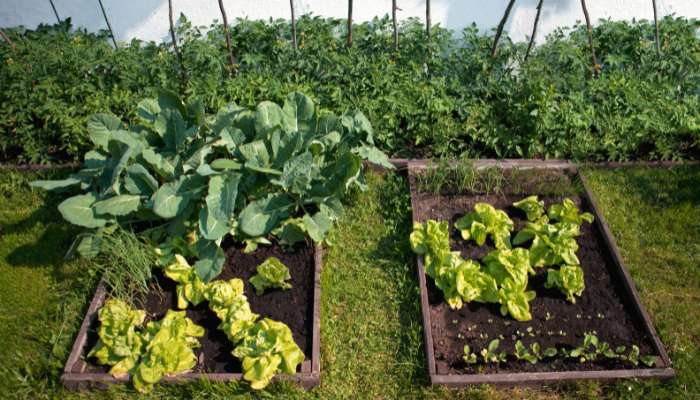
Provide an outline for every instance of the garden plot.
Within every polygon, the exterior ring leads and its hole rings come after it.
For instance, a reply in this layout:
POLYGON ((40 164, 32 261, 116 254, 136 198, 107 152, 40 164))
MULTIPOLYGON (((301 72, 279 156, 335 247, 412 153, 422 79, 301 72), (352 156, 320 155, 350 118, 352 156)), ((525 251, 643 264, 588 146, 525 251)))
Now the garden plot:
MULTIPOLYGON (((296 374, 286 374, 275 376, 274 380, 281 379, 295 381, 308 388, 318 385, 320 376, 319 349, 320 338, 319 315, 321 255, 323 249, 307 241, 287 251, 276 245, 260 248, 252 253, 245 253, 241 247, 225 243, 226 262, 221 273, 214 281, 226 281, 237 277, 244 282, 244 294, 247 298, 252 312, 287 325, 305 358, 296 374), (291 287, 285 290, 266 290, 259 295, 250 280, 257 274, 257 266, 274 256, 289 268, 291 287)), ((241 380, 243 373, 240 360, 230 355, 235 347, 219 327, 221 322, 205 302, 186 309, 186 316, 205 330, 203 336, 198 338, 200 346, 193 350, 198 363, 188 372, 164 378, 164 382, 195 380, 203 378, 215 381, 228 381, 241 380)), ((104 285, 100 285, 88 311, 64 371, 62 379, 67 386, 73 389, 100 387, 114 383, 125 383, 129 381, 128 377, 115 377, 109 373, 110 367, 97 364, 89 354, 98 341, 98 312, 109 296, 104 285)), ((162 319, 168 311, 178 309, 178 296, 176 292, 177 283, 157 272, 156 279, 160 290, 152 290, 145 299, 146 322, 162 319)))
POLYGON ((609 232, 575 167, 566 163, 504 162, 499 165, 486 161, 472 166, 461 164, 428 165, 424 162, 409 162, 414 228, 411 242, 418 256, 418 267, 429 374, 432 383, 456 386, 483 383, 549 382, 571 379, 595 379, 672 377, 669 360, 625 270, 609 232), (564 228, 575 230, 568 237, 576 257, 559 248, 564 259, 555 254, 543 253, 547 240, 563 235, 564 228), (438 239, 424 239, 442 229, 444 242, 455 255, 445 257, 452 266, 436 267, 439 256, 424 249, 436 248, 438 239), (457 278, 450 272, 461 268, 467 271, 457 278), (500 218, 503 225, 499 233, 493 220, 500 218), (522 275, 514 274, 509 268, 522 267, 522 275), (513 204, 534 195, 539 196, 525 201, 517 208, 513 204), (563 214, 578 222, 566 225, 563 214), (492 284, 472 285, 476 280, 488 281, 492 284), (583 287, 575 282, 581 271, 583 287), (522 289, 511 287, 522 279, 522 289), (548 236, 541 232, 555 231, 548 236))

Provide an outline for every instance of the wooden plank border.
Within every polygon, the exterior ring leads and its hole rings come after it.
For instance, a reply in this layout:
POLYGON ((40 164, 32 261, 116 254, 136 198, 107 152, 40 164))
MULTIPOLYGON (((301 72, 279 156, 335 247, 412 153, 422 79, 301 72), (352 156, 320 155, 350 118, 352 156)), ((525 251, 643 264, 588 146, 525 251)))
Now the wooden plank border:
MULTIPOLYGON (((642 327, 652 339, 653 345, 659 356, 656 368, 622 369, 595 371, 572 371, 525 373, 455 374, 438 374, 436 368, 425 271, 422 257, 416 257, 418 280, 420 288, 422 321, 424 330, 424 340, 427 363, 427 370, 431 384, 455 388, 484 384, 493 384, 498 386, 531 385, 554 383, 577 380, 588 380, 605 381, 634 378, 639 379, 669 379, 675 377, 675 372, 671 365, 671 361, 655 329, 652 321, 641 302, 633 281, 623 261, 616 243, 601 211, 593 197, 586 179, 580 172, 576 164, 563 160, 542 161, 532 160, 473 160, 476 168, 498 167, 506 169, 556 169, 568 172, 580 179, 584 187, 582 200, 588 203, 596 218, 595 225, 603 239, 605 249, 611 255, 614 271, 622 282, 625 294, 633 305, 632 312, 636 318, 642 322, 642 327)), ((407 165, 409 177, 414 173, 429 168, 434 165, 428 160, 408 160, 407 165)), ((417 201, 414 188, 410 183, 412 210, 416 209, 417 201)), ((415 221, 415 211, 412 220, 415 221)))
MULTIPOLYGON (((114 384, 125 384, 129 382, 129 378, 116 378, 107 373, 85 373, 87 365, 82 356, 86 351, 88 331, 90 327, 97 319, 97 313, 106 300, 106 285, 101 280, 89 306, 65 366, 61 379, 65 387, 71 390, 102 389, 114 384)), ((320 384, 321 369, 320 364, 320 307, 321 285, 321 273, 323 261, 323 247, 315 244, 314 259, 314 271, 312 336, 311 357, 303 362, 301 366, 301 371, 293 375, 279 374, 274 377, 273 381, 283 380, 297 383, 306 389, 310 389, 320 384)), ((212 373, 191 372, 163 378, 162 383, 178 383, 202 380, 216 382, 229 382, 242 380, 242 373, 212 373)))

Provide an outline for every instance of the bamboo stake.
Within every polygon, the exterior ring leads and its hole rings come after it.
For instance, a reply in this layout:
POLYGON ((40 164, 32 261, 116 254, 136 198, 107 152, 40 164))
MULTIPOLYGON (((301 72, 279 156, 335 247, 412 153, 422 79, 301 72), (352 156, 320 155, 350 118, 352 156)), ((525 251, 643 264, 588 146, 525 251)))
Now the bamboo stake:
POLYGON ((581 0, 582 9, 584 14, 585 19, 587 28, 588 40, 591 53, 593 67, 593 71, 594 77, 598 78, 600 67, 598 63, 593 42, 592 32, 592 28, 588 11, 585 0, 581 0))
POLYGON ((229 70, 230 75, 234 75, 236 61, 232 51, 231 40, 229 30, 227 17, 224 6, 222 0, 218 0, 219 5, 223 20, 224 31, 228 53, 230 72, 229 70))
POLYGON ((183 92, 187 85, 187 81, 188 79, 182 54, 178 46, 174 28, 173 11, 172 0, 168 0, 169 14, 169 21, 170 33, 174 51, 178 59, 180 65, 181 71, 181 83, 183 92))
POLYGON ((495 36, 491 51, 491 57, 494 59, 497 53, 498 43, 502 34, 503 30, 515 1, 516 0, 510 0, 508 4, 504 14, 497 27, 496 35, 495 36))
POLYGON ((429 39, 431 35, 431 11, 430 0, 426 0, 426 34, 429 39))
POLYGON ((654 17, 655 31, 655 36, 656 48, 657 54, 660 54, 661 50, 660 45, 660 38, 658 20, 657 7, 656 0, 652 0, 654 17))
POLYGON ((541 13, 543 2, 545 0, 539 0, 537 7, 536 17, 534 21, 533 28, 528 45, 524 59, 524 61, 527 61, 535 40, 538 25, 541 13))
POLYGON ((393 41, 394 51, 398 51, 398 36, 397 11, 397 7, 396 0, 392 0, 392 13, 393 35, 393 41))
POLYGON ((347 29, 347 45, 348 47, 352 47, 353 39, 353 26, 352 28, 353 21, 352 17, 353 7, 353 0, 348 0, 348 8, 347 29))
POLYGON ((112 29, 102 2, 102 0, 98 0, 102 13, 108 28, 112 40, 115 48, 115 50, 118 46, 112 29))
POLYGON ((294 0, 290 0, 291 17, 292 37, 292 44, 295 51, 297 50, 297 41, 296 22, 295 15, 294 0))
POLYGON ((1 37, 10 45, 14 52, 15 50, 16 52, 16 47, 15 45, 5 33, 1 28, 0 31, 0 37, 1 37))
POLYGON ((58 22, 59 23, 61 23, 61 20, 59 16, 56 8, 53 2, 53 0, 49 0, 51 6, 58 22))

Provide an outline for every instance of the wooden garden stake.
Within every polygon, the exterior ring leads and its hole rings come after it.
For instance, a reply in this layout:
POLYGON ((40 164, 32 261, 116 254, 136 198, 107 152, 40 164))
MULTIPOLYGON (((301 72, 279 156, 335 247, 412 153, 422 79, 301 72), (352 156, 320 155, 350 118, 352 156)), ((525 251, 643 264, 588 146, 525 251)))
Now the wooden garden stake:
POLYGON ((590 19, 585 0, 581 0, 582 9, 583 11, 587 27, 587 32, 589 45, 591 52, 593 68, 593 75, 597 78, 599 74, 600 66, 597 61, 595 50, 593 43, 592 30, 590 19))
POLYGON ((429 39, 431 35, 431 11, 430 0, 426 0, 426 34, 429 39))
POLYGON ((294 0, 290 0, 291 17, 292 39, 292 44, 295 51, 297 50, 297 39, 296 24, 295 13, 294 4, 294 0))
POLYGON ((652 0, 654 18, 655 32, 655 36, 656 48, 657 54, 660 54, 661 50, 660 45, 660 38, 658 20, 657 7, 656 0, 652 0))
POLYGON ((348 0, 348 7, 347 28, 347 45, 348 47, 352 47, 353 37, 352 38, 353 30, 353 26, 352 28, 353 21, 352 17, 353 5, 353 0, 348 0))
POLYGON ((61 21, 61 20, 59 16, 56 8, 53 2, 53 0, 49 0, 51 6, 58 22, 59 24, 61 21))
POLYGON ((398 31, 397 16, 396 11, 397 13, 397 7, 396 0, 392 0, 392 13, 393 35, 393 42, 394 50, 398 52, 398 31))
POLYGON ((115 50, 118 46, 112 29, 102 2, 102 0, 98 0, 103 16, 107 25, 108 30, 109 30, 112 41, 115 48, 115 50))
POLYGON ((184 63, 182 54, 178 46, 174 28, 173 13, 172 0, 168 0, 169 14, 169 21, 170 33, 174 51, 178 59, 180 65, 181 71, 181 81, 183 92, 187 85, 187 74, 184 63))
POLYGON ((224 30, 228 54, 229 61, 230 75, 234 74, 236 62, 232 49, 227 17, 223 3, 223 0, 218 0, 219 5, 223 20, 224 30))
POLYGON ((528 58, 534 43, 537 31, 538 23, 540 18, 543 2, 545 0, 539 0, 537 7, 536 17, 534 21, 533 28, 528 45, 524 59, 526 62, 528 58))
POLYGON ((497 52, 498 43, 502 34, 503 30, 515 1, 516 0, 510 0, 508 4, 504 14, 497 27, 496 35, 495 36, 491 51, 491 57, 493 58, 496 56, 497 52))

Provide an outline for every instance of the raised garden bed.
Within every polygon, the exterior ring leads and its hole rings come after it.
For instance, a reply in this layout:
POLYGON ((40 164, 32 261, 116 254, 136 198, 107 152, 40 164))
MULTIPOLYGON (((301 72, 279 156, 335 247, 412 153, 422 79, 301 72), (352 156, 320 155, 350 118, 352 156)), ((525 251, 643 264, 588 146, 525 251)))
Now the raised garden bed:
MULTIPOLYGON (((226 263, 222 272, 215 280, 241 278, 245 285, 245 292, 253 312, 287 324, 292 332, 294 340, 305 354, 305 359, 295 375, 277 374, 272 380, 286 380, 296 382, 306 388, 317 386, 320 382, 320 276, 322 261, 322 248, 308 241, 298 245, 291 251, 285 252, 278 245, 262 246, 252 253, 246 254, 238 247, 224 244, 226 263), (272 256, 279 258, 290 269, 292 289, 282 291, 278 290, 268 291, 258 297, 248 279, 256 273, 256 266, 272 256)), ((241 364, 231 353, 232 345, 224 333, 217 328, 220 322, 204 303, 187 309, 186 316, 206 329, 205 336, 199 339, 202 346, 194 350, 198 360, 196 367, 190 372, 164 378, 162 382, 179 382, 203 379, 222 382, 242 380, 241 364)), ((105 286, 100 283, 91 302, 65 367, 62 381, 66 387, 73 390, 105 387, 110 384, 127 383, 130 378, 118 379, 108 373, 109 367, 99 365, 85 357, 97 341, 97 313, 108 296, 105 286)), ((170 309, 176 309, 175 283, 159 274, 157 279, 162 291, 149 293, 143 306, 147 313, 147 319, 159 319, 170 309)))
POLYGON ((594 223, 581 225, 581 234, 576 240, 579 246, 577 254, 584 272, 585 290, 573 305, 558 290, 545 288, 546 275, 545 268, 536 268, 536 275, 530 277, 528 289, 536 291, 537 297, 529 303, 533 320, 520 322, 499 312, 499 304, 468 302, 460 309, 451 309, 431 277, 426 276, 422 256, 417 257, 417 271, 419 280, 428 372, 432 384, 459 387, 487 383, 500 385, 531 384, 585 379, 606 380, 625 378, 672 378, 674 374, 669 358, 640 300, 630 276, 623 263, 613 238, 587 187, 585 179, 574 165, 564 161, 483 160, 474 163, 475 168, 500 167, 506 180, 517 183, 496 194, 472 194, 448 189, 438 193, 419 190, 417 175, 435 166, 424 160, 408 161, 408 166, 414 222, 423 222, 429 219, 449 221, 450 247, 466 259, 480 259, 495 248, 489 240, 483 247, 461 238, 453 223, 460 217, 471 211, 476 203, 483 202, 505 211, 515 224, 515 233, 527 223, 525 213, 513 207, 512 203, 531 195, 539 195, 546 207, 568 196, 583 211, 588 211, 596 217, 594 223), (559 358, 545 359, 533 364, 509 357, 506 362, 468 364, 463 359, 465 344, 477 353, 488 346, 491 340, 499 339, 501 348, 512 352, 517 339, 526 344, 536 341, 542 347, 573 348, 583 343, 585 332, 595 332, 597 337, 613 346, 638 346, 641 354, 655 356, 655 367, 647 367, 640 362, 637 366, 619 359, 604 358, 583 363, 574 358, 559 358), (573 190, 569 193, 542 194, 542 181, 563 182, 573 190), (515 171, 538 171, 528 174, 532 178, 515 177, 515 171))

